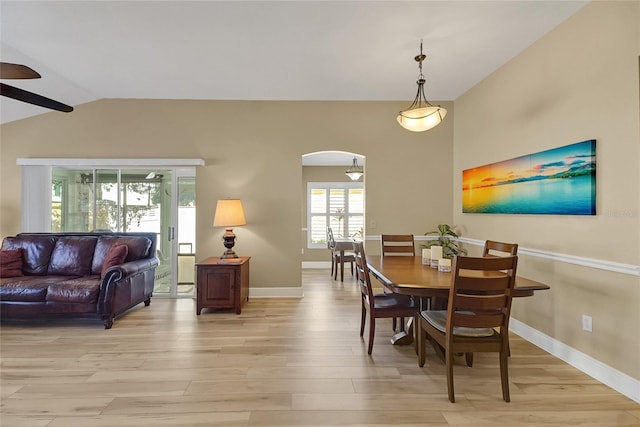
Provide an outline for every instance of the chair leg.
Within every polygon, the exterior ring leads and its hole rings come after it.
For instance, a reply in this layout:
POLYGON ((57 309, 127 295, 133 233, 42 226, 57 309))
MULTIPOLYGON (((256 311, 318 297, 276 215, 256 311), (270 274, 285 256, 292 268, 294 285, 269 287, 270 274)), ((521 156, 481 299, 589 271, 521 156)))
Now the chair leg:
POLYGON ((500 367, 502 390, 503 398, 505 402, 510 402, 509 380, 508 377, 508 352, 504 350, 500 352, 500 367))
POLYGON ((422 319, 420 315, 418 318, 418 322, 416 322, 414 327, 416 331, 417 336, 416 343, 418 354, 418 363, 419 367, 423 367, 425 363, 426 359, 426 333, 422 326, 422 319))
POLYGON ((366 320, 366 309, 365 304, 363 299, 361 299, 361 320, 360 337, 362 337, 364 333, 365 324, 366 320))
POLYGON ((334 272, 335 260, 333 255, 332 254, 331 267, 331 275, 333 278, 334 272))
POLYGON ((373 346, 374 342, 375 330, 375 318, 372 316, 370 316, 369 333, 368 354, 371 355, 372 353, 373 346))
POLYGON ((405 327, 406 323, 405 324, 405 319, 406 318, 402 317, 400 319, 400 331, 404 332, 405 331, 405 327))
POLYGON ((395 333, 396 330, 397 324, 397 318, 394 317, 392 320, 392 329, 395 333))
POLYGON ((448 395, 450 402, 455 403, 454 385, 453 378, 453 367, 454 363, 453 356, 453 351, 445 351, 446 367, 448 395))
POLYGON ((473 365, 474 356, 472 352, 467 352, 466 354, 465 352, 465 357, 466 363, 468 367, 472 367, 473 365))

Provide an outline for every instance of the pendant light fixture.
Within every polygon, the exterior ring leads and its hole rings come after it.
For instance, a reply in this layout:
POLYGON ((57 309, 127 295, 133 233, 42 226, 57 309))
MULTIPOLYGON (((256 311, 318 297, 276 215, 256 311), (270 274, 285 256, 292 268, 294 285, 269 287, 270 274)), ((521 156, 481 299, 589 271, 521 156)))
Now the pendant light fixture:
POLYGON ((420 50, 420 54, 414 58, 419 64, 419 76, 417 81, 418 89, 415 99, 408 109, 400 112, 397 117, 398 123, 403 127, 408 130, 416 132, 420 132, 428 130, 439 124, 446 116, 447 110, 440 106, 434 106, 427 101, 424 91, 425 78, 422 72, 422 62, 426 59, 426 55, 423 54, 422 43, 421 39, 420 50))
POLYGON ((353 181, 358 181, 364 174, 362 167, 358 166, 356 156, 355 158, 354 156, 352 166, 344 173, 353 181))

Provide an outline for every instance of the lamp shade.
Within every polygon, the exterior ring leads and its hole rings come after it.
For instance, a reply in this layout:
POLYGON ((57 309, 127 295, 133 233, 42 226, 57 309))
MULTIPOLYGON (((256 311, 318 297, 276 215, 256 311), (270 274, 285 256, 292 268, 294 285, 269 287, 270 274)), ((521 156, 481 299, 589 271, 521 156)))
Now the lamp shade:
POLYGON ((213 224, 213 226, 232 227, 237 226, 246 225, 246 221, 243 206, 241 200, 237 199, 222 199, 217 201, 216 209, 213 224))
POLYGON ((428 130, 438 125, 444 118, 446 116, 447 110, 439 106, 427 106, 427 107, 412 109, 401 112, 397 117, 397 121, 401 126, 410 131, 419 132, 428 130))

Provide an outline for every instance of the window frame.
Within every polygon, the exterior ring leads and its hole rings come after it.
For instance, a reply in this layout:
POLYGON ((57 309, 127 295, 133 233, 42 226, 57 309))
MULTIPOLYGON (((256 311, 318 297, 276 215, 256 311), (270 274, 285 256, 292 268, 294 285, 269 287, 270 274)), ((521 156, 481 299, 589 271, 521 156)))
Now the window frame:
MULTIPOLYGON (((345 190, 358 189, 362 190, 362 212, 355 213, 349 212, 349 201, 348 192, 345 192, 345 210, 344 214, 346 219, 345 224, 345 229, 348 229, 348 219, 352 217, 361 217, 364 229, 365 205, 364 183, 360 182, 307 182, 307 213, 306 217, 307 225, 307 240, 306 244, 308 249, 327 249, 327 242, 317 243, 312 242, 313 231, 312 226, 313 222, 311 217, 324 216, 326 219, 326 224, 330 224, 330 217, 337 215, 329 211, 330 207, 330 194, 331 190, 345 190), (324 213, 312 213, 311 204, 311 191, 318 189, 327 190, 326 203, 326 208, 324 213)), ((326 234, 326 230, 323 232, 326 234)))

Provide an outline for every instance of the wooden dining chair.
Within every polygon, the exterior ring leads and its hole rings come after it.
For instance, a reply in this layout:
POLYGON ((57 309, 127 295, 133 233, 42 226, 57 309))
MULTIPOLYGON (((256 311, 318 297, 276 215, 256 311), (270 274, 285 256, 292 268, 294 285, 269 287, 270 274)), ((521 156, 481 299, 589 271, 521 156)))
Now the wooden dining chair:
POLYGON ((484 245, 483 252, 483 257, 492 256, 499 256, 510 255, 512 256, 517 255, 518 248, 518 244, 514 243, 507 243, 489 240, 486 240, 484 245))
POLYGON ((363 244, 362 242, 353 242, 356 268, 356 276, 361 292, 361 321, 360 336, 364 336, 364 331, 367 315, 368 313, 369 321, 369 331, 368 354, 371 355, 374 343, 376 318, 382 318, 413 317, 416 313, 417 309, 412 298, 410 296, 393 293, 374 294, 371 283, 370 276, 363 244))
MULTIPOLYGON (((514 243, 508 243, 489 240, 486 240, 484 245, 482 257, 510 256, 514 256, 517 255, 518 248, 518 244, 514 243)), ((473 361, 473 355, 474 354, 470 353, 466 355, 468 366, 472 367, 473 361)), ((510 356, 510 349, 509 354, 510 356)))
MULTIPOLYGON (((381 234, 381 254, 384 256, 415 256, 415 247, 414 236, 411 234, 381 234)), ((401 325, 401 330, 404 330, 404 318, 400 318, 400 323, 397 318, 393 318, 392 324, 392 328, 395 332, 399 323, 401 325)), ((385 287, 385 294, 387 291, 385 287)))
POLYGON ((327 230, 327 245, 331 252, 332 262, 331 270, 331 274, 335 280, 337 280, 338 268, 341 265, 349 262, 352 276, 354 275, 354 266, 355 258, 353 253, 349 251, 349 252, 340 251, 337 247, 335 239, 331 228, 329 227, 327 230))
POLYGON ((381 254, 384 256, 415 256, 415 249, 414 236, 411 234, 394 235, 390 234, 381 234, 381 254))
POLYGON ((499 352, 499 361, 503 400, 510 402, 508 378, 508 330, 513 291, 515 283, 517 256, 499 257, 474 257, 456 256, 454 260, 452 270, 452 282, 449 294, 447 310, 427 310, 419 312, 417 340, 419 366, 424 367, 427 338, 432 343, 436 352, 444 353, 446 368, 448 394, 450 402, 455 402, 453 375, 454 353, 499 352))

